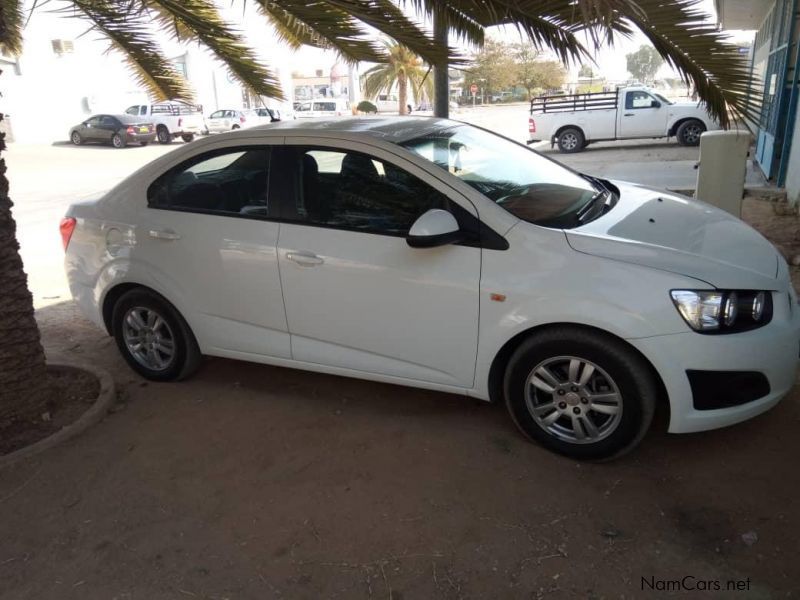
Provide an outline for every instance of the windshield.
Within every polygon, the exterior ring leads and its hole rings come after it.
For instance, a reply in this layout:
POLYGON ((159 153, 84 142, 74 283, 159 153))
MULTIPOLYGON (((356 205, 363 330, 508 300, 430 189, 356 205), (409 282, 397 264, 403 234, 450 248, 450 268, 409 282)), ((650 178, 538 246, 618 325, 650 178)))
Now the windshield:
POLYGON ((464 124, 431 133, 402 143, 404 147, 445 169, 520 219, 539 225, 560 228, 572 228, 583 224, 583 209, 608 191, 595 180, 580 176, 531 150, 504 137, 464 124))
POLYGON ((653 92, 656 97, 663 102, 668 105, 672 105, 674 103, 668 99, 664 96, 658 93, 654 92, 653 92))

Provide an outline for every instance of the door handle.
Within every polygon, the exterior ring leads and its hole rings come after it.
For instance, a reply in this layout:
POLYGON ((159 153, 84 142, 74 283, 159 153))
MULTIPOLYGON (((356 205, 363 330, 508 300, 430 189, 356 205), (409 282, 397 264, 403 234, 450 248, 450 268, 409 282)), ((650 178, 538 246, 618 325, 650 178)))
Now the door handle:
POLYGON ((179 240, 181 238, 180 234, 172 230, 168 229, 160 229, 158 230, 154 229, 149 231, 149 235, 151 238, 169 241, 179 240))
POLYGON ((627 117, 631 116, 635 116, 635 114, 633 113, 625 113, 624 116, 627 117))
POLYGON ((301 266, 315 266, 323 263, 324 259, 310 252, 296 251, 291 251, 286 253, 286 258, 291 261, 301 266))

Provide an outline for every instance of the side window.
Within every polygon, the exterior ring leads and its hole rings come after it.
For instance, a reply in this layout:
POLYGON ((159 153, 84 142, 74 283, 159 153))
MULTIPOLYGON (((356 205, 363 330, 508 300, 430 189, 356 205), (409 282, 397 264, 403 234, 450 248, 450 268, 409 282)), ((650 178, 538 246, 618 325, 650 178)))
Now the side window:
POLYGON ((116 126, 116 121, 113 117, 109 116, 105 116, 101 117, 101 125, 111 127, 116 126))
POLYGON ((133 106, 128 108, 125 112, 130 115, 138 115, 139 113, 139 106, 133 106))
POLYGON ((212 151, 196 157, 162 175, 148 188, 148 207, 215 213, 230 216, 268 216, 267 186, 270 151, 269 147, 252 147, 212 151))
POLYGON ((142 105, 140 108, 140 110, 139 115, 143 116, 147 115, 147 107, 146 105, 142 105))
POLYGON ((219 110, 217 111, 216 111, 210 115, 210 118, 222 118, 223 116, 223 112, 225 111, 219 110))
POLYGON ((654 98, 648 93, 641 91, 635 91, 633 92, 627 92, 626 97, 626 109, 634 109, 651 108, 654 98))
POLYGON ((330 149, 299 147, 287 147, 287 151, 295 153, 292 159, 296 166, 297 178, 294 210, 286 219, 317 225, 388 235, 406 235, 416 219, 425 212, 434 208, 452 210, 447 197, 408 172, 390 163, 361 153, 330 149))
POLYGON ((100 123, 100 117, 98 116, 94 116, 87 120, 86 123, 88 125, 94 127, 98 126, 100 123))

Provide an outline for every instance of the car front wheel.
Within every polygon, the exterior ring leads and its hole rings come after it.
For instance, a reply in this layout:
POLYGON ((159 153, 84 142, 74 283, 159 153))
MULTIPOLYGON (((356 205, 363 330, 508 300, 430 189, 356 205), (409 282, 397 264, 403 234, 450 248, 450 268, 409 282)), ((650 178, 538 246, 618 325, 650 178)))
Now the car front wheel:
POLYGON ((112 316, 112 328, 116 343, 125 360, 137 373, 150 380, 161 381, 179 380, 189 376, 199 367, 201 355, 196 341, 188 325, 175 308, 159 295, 146 289, 134 289, 124 294, 114 305, 112 316))
POLYGON ((699 146, 701 134, 706 131, 706 127, 701 121, 695 120, 689 120, 681 124, 676 132, 676 136, 679 143, 684 146, 699 146))
POLYGON ((534 333, 514 352, 507 368, 505 380, 505 395, 507 407, 514 421, 523 433, 531 439, 556 452, 578 459, 608 459, 622 455, 636 446, 647 432, 653 417, 658 391, 654 375, 645 360, 623 342, 602 333, 575 327, 558 327, 534 333))
POLYGON ((81 136, 77 131, 73 131, 71 135, 71 142, 75 145, 81 145, 83 141, 81 136))

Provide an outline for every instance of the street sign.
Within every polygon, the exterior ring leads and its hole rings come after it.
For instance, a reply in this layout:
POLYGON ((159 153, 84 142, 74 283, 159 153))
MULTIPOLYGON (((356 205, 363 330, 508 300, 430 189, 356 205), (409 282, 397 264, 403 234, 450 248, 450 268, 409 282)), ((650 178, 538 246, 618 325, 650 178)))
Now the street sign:
POLYGON ((478 87, 477 84, 473 83, 472 85, 471 83, 470 90, 471 94, 474 96, 476 95, 478 91, 478 87))

